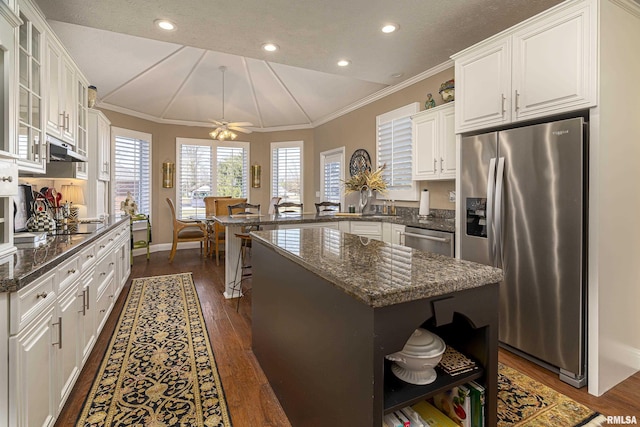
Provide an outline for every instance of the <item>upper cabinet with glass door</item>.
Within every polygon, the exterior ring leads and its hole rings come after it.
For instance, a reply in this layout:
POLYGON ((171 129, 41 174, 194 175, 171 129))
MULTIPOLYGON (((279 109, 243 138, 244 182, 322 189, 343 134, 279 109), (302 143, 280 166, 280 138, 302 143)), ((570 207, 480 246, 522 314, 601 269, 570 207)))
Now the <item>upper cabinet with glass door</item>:
POLYGON ((17 151, 16 147, 17 101, 16 103, 17 89, 16 59, 17 45, 16 39, 17 33, 17 29, 21 22, 18 16, 13 13, 6 4, 0 0, 0 157, 12 159, 16 157, 15 152, 17 151))
POLYGON ((42 99, 42 68, 43 48, 42 43, 43 35, 42 26, 35 21, 35 12, 25 5, 21 10, 20 17, 23 22, 20 26, 18 39, 19 71, 19 110, 17 148, 16 153, 19 157, 18 164, 21 171, 44 173, 46 165, 46 147, 43 135, 42 99))

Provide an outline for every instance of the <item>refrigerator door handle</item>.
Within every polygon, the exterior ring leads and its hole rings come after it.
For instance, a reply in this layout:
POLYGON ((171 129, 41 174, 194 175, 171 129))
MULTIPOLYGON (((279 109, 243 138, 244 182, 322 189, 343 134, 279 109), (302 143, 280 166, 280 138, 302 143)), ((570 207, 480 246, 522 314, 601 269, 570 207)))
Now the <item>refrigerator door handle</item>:
POLYGON ((495 231, 494 229, 496 252, 496 259, 498 262, 493 264, 498 267, 503 267, 503 260, 502 247, 503 243, 502 230, 503 215, 502 202, 503 195, 504 173, 504 166, 505 158, 501 156, 498 160, 496 179, 495 202, 494 212, 495 220, 495 231))
POLYGON ((495 180, 496 158, 491 158, 490 161, 487 182, 486 220, 488 244, 489 248, 489 257, 491 264, 495 266, 495 238, 494 233, 495 229, 494 224, 494 204, 495 180))

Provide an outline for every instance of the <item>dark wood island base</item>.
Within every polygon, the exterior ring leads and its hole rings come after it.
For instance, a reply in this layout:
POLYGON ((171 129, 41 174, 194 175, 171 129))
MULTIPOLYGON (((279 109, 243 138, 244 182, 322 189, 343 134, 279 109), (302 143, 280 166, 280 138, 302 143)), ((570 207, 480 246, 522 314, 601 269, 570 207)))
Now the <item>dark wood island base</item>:
MULTIPOLYGON (((253 250, 252 344, 254 353, 271 384, 293 426, 381 426, 384 414, 474 379, 486 387, 486 425, 496 425, 497 395, 497 367, 498 285, 500 270, 489 269, 485 279, 494 282, 458 289, 450 283, 457 267, 474 268, 478 265, 375 241, 363 245, 355 235, 328 230, 286 230, 289 240, 294 235, 300 239, 293 252, 278 243, 278 234, 285 230, 257 233, 253 250), (399 381, 390 371, 385 355, 401 350, 413 331, 420 326, 430 329, 459 351, 474 358, 483 368, 471 374, 452 377, 442 374, 432 385, 416 386, 399 381), (322 241, 326 242, 329 236, 338 244, 341 261, 326 253, 322 261, 322 241), (433 270, 438 260, 448 265, 442 266, 449 274, 423 272, 424 268, 433 270), (395 260, 402 252, 409 257, 401 261, 395 260), (442 292, 447 282, 454 292, 442 292), (359 271, 366 263, 370 272, 359 271)), ((472 279, 466 270, 460 279, 467 282, 472 279)))

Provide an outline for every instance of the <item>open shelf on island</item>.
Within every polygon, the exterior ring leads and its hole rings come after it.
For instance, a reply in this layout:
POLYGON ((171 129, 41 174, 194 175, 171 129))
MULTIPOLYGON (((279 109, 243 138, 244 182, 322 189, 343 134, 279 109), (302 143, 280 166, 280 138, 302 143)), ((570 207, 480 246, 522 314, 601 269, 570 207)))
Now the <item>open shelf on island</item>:
POLYGON ((385 360, 384 389, 384 413, 392 412, 425 399, 438 393, 447 391, 454 387, 482 377, 485 371, 480 366, 472 371, 453 376, 446 373, 439 367, 436 367, 437 377, 433 383, 425 385, 418 385, 410 384, 396 377, 391 370, 392 361, 385 360))

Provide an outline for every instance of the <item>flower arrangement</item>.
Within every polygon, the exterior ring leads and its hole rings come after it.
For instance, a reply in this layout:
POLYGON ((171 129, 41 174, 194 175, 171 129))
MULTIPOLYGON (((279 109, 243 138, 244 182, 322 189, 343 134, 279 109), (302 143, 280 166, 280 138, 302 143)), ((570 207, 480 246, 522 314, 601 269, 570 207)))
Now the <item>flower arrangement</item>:
POLYGON ((126 196, 125 200, 121 202, 120 207, 123 212, 127 215, 132 216, 134 216, 138 208, 137 204, 133 198, 131 193, 129 191, 126 196))
POLYGON ((378 191, 382 194, 386 193, 387 185, 382 176, 382 173, 386 166, 386 164, 384 164, 375 171, 366 170, 356 174, 347 180, 344 181, 345 191, 347 194, 353 192, 358 192, 365 188, 378 191))

